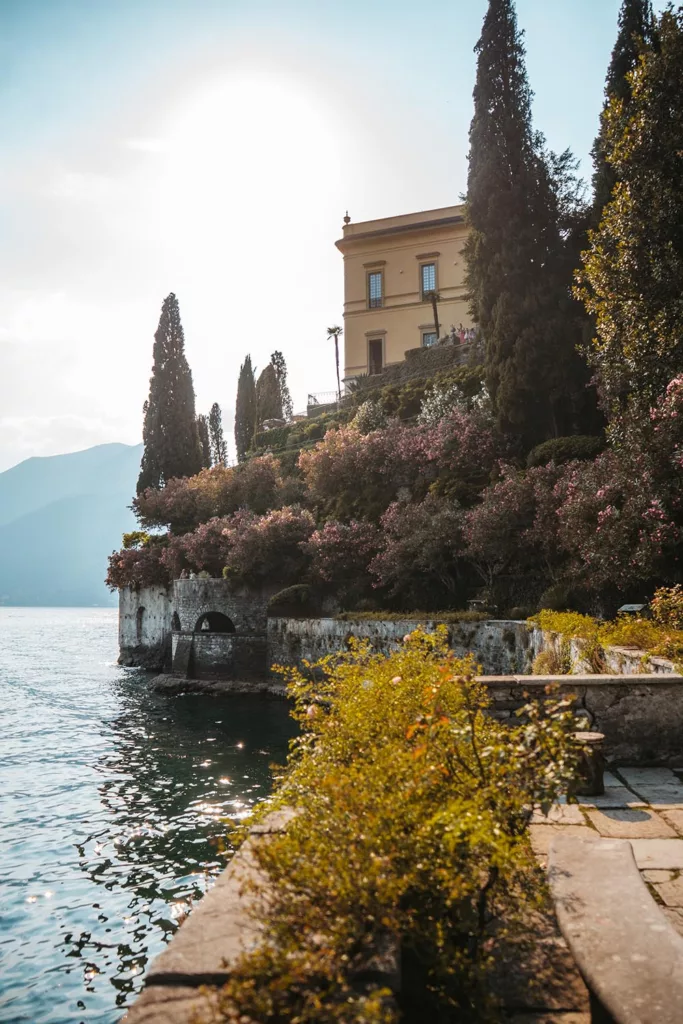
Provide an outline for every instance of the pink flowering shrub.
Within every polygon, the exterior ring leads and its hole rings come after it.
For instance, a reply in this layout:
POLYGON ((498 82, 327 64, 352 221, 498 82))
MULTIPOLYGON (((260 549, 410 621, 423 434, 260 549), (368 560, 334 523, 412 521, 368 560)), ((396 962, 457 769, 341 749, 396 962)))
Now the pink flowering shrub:
POLYGON ((522 472, 511 465, 500 464, 500 479, 485 490, 481 502, 465 514, 464 531, 468 554, 482 579, 490 586, 496 577, 505 573, 542 572, 547 579, 555 579, 561 556, 558 547, 557 497, 555 487, 561 471, 551 463, 522 472))
POLYGON ((235 469, 218 466, 203 470, 194 477, 170 480, 162 489, 149 488, 133 500, 133 508, 140 523, 146 527, 165 525, 176 534, 186 533, 212 518, 228 515, 243 507, 261 514, 282 504, 280 493, 283 485, 279 463, 271 454, 248 460, 235 469))
POLYGON ((482 490, 488 483, 499 452, 499 441, 495 436, 489 418, 480 410, 466 411, 456 407, 435 426, 429 432, 428 456, 436 465, 439 477, 439 490, 466 505, 474 503, 482 490))
POLYGON ((160 538, 158 542, 150 542, 140 546, 130 547, 117 552, 113 552, 109 558, 107 575, 105 581, 107 586, 112 590, 127 586, 137 589, 155 585, 168 586, 172 578, 163 560, 165 553, 165 538, 160 538))
POLYGON ((435 476, 426 453, 428 443, 425 430, 393 423, 385 429, 362 434, 351 425, 329 432, 315 448, 301 453, 298 463, 308 491, 309 499, 325 516, 337 519, 364 518, 377 520, 402 487, 408 489, 411 495, 424 493, 428 480, 435 476))
POLYGON ((339 596, 345 601, 356 600, 370 587, 369 564, 381 547, 382 535, 375 525, 366 521, 351 520, 348 524, 333 520, 326 523, 312 534, 305 546, 305 550, 311 558, 311 574, 313 578, 334 586, 339 596))
POLYGON ((382 516, 381 525, 385 535, 385 545, 370 563, 370 570, 377 580, 375 585, 386 588, 390 596, 399 598, 401 605, 424 608, 447 607, 453 604, 463 584, 463 513, 457 503, 430 493, 421 503, 394 502, 382 516))
POLYGON ((661 572, 680 541, 680 529, 673 519, 664 493, 659 487, 651 461, 645 452, 637 452, 630 457, 608 450, 592 462, 569 464, 557 486, 559 541, 570 556, 573 573, 593 589, 611 585, 624 588, 635 581, 651 579, 661 572))
POLYGON ((224 570, 224 576, 251 582, 266 580, 281 583, 298 582, 307 570, 309 559, 305 545, 315 528, 315 521, 309 511, 296 506, 288 506, 259 517, 248 513, 238 513, 223 530, 228 546, 224 570))

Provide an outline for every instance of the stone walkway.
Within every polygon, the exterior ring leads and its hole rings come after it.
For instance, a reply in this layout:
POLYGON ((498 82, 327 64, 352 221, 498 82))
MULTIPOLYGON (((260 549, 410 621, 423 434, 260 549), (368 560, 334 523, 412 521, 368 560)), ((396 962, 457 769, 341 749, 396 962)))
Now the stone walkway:
POLYGON ((637 865, 654 898, 662 907, 676 929, 683 937, 683 780, 683 769, 676 772, 663 768, 620 768, 605 774, 605 795, 595 797, 581 797, 578 804, 557 804, 551 808, 547 816, 534 812, 530 829, 532 846, 541 863, 545 863, 550 843, 558 832, 576 834, 585 839, 617 838, 630 840, 637 865))

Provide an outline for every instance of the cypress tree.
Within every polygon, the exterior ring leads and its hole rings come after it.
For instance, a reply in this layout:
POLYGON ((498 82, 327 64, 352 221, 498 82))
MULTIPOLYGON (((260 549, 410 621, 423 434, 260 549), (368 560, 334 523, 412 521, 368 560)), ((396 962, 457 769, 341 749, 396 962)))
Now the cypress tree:
POLYGON ((212 461, 214 465, 225 465, 227 462, 227 444, 224 437, 222 422, 222 416, 220 407, 218 403, 214 403, 211 408, 209 416, 208 425, 210 433, 210 448, 212 461))
POLYGON ((625 114, 631 97, 630 73, 636 68, 640 54, 656 43, 656 24, 650 0, 623 0, 618 20, 619 30, 607 74, 605 89, 605 100, 599 133, 595 141, 592 152, 594 164, 593 182, 594 196, 593 223, 597 226, 605 206, 610 200, 617 178, 615 169, 608 161, 605 114, 612 97, 623 101, 625 114))
POLYGON ((243 460, 252 443, 256 427, 257 410, 255 380, 250 355, 248 355, 241 367, 238 381, 235 417, 235 439, 237 456, 239 461, 243 460))
POLYGON ((256 384, 257 420, 259 427, 267 419, 283 419, 283 411, 280 390, 274 365, 271 361, 264 369, 259 376, 256 384))
POLYGON ((293 404, 287 381, 287 368, 285 359, 283 353, 277 350, 271 356, 271 362, 275 369, 280 396, 280 400, 283 416, 286 420, 290 420, 293 414, 293 404))
POLYGON ((137 488, 138 495, 147 487, 160 487, 171 478, 192 476, 201 470, 202 458, 195 412, 195 398, 191 372, 184 352, 184 335, 176 296, 172 293, 164 300, 153 346, 153 364, 149 396, 144 408, 143 442, 144 448, 137 488))
POLYGON ((465 248, 470 309, 484 339, 486 379, 500 430, 517 437, 527 449, 547 438, 573 431, 585 377, 576 349, 576 316, 571 309, 570 278, 560 226, 560 194, 542 150, 542 139, 532 131, 531 96, 525 66, 525 52, 512 0, 490 0, 476 52, 478 57, 473 119, 471 124, 467 204, 470 233, 465 248))
POLYGON ((200 413, 197 417, 197 426, 202 456, 202 468, 211 468, 212 462, 211 447, 209 433, 209 423, 207 417, 200 413))
POLYGON ((623 413, 630 410, 638 421, 649 422, 649 407, 658 399, 671 379, 683 372, 683 91, 683 9, 666 11, 658 22, 658 46, 645 53, 632 77, 628 102, 613 95, 604 118, 606 148, 617 175, 617 183, 598 230, 591 233, 591 246, 584 254, 580 293, 596 321, 597 336, 593 344, 592 360, 605 410, 612 419, 612 437, 618 439, 623 413))

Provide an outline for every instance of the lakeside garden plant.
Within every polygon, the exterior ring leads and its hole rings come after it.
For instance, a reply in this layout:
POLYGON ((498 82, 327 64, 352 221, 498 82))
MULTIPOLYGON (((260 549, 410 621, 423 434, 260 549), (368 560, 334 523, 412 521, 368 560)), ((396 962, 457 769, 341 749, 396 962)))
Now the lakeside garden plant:
POLYGON ((500 1012, 486 980, 505 942, 542 901, 542 884, 525 836, 530 806, 550 802, 564 791, 575 769, 570 733, 575 723, 566 701, 528 706, 522 724, 507 726, 486 714, 489 701, 471 659, 459 660, 448 649, 445 626, 432 635, 417 630, 388 658, 355 641, 347 654, 306 666, 304 673, 283 669, 302 734, 293 742, 288 763, 274 795, 259 808, 258 817, 278 807, 297 811, 286 832, 256 846, 254 854, 267 882, 262 945, 241 959, 219 998, 222 1021, 370 1024, 425 1020, 493 1021, 500 1012), (387 992, 355 979, 374 952, 389 941, 400 944, 404 979, 410 978, 395 1008, 387 992))

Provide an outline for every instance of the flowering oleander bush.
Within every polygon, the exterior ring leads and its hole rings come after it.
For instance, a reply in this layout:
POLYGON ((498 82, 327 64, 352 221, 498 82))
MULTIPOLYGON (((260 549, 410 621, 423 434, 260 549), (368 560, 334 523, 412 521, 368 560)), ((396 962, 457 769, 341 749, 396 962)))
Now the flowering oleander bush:
POLYGON ((316 665, 315 682, 293 670, 285 673, 302 735, 293 743, 287 768, 274 795, 257 813, 287 806, 297 811, 286 831, 254 846, 254 855, 268 886, 260 945, 231 968, 231 979, 219 995, 220 1020, 320 1024, 394 1024, 400 1016, 375 981, 361 981, 357 974, 388 938, 401 945, 404 974, 412 979, 398 1000, 414 1000, 421 1020, 481 1021, 499 1019, 488 976, 510 934, 528 931, 529 913, 541 904, 543 887, 526 839, 529 806, 549 803, 566 789, 576 765, 569 734, 576 724, 565 702, 527 707, 525 724, 506 726, 485 714, 490 698, 475 678, 473 661, 456 659, 448 649, 445 626, 432 636, 416 630, 398 652, 386 658, 355 642, 349 655, 326 659, 316 665))
POLYGON ((112 590, 127 586, 137 589, 155 585, 168 586, 173 578, 164 561, 166 550, 166 538, 158 537, 147 543, 129 547, 117 552, 113 552, 109 558, 107 575, 105 581, 106 585, 112 590))
POLYGON ((387 425, 388 419, 381 404, 379 402, 371 400, 365 400, 359 407, 351 423, 352 427, 357 430, 362 434, 367 434, 373 431, 385 428, 387 425))
POLYGON ((290 506, 270 512, 261 517, 248 513, 239 513, 230 520, 223 530, 227 551, 223 573, 226 578, 252 582, 267 581, 283 583, 299 579, 308 569, 309 557, 306 550, 306 544, 315 528, 314 518, 309 511, 296 506, 290 506))
POLYGON ((249 460, 235 469, 217 465, 190 478, 172 479, 161 489, 149 488, 133 500, 133 508, 142 526, 166 526, 176 534, 187 533, 212 518, 226 516, 243 507, 260 514, 280 505, 283 482, 278 461, 270 454, 249 460))
POLYGON ((421 503, 394 502, 382 516, 381 525, 384 536, 384 545, 369 565, 377 586, 385 587, 390 597, 399 597, 403 605, 409 607, 440 608, 452 605, 462 588, 463 565, 462 558, 464 547, 462 532, 463 518, 462 510, 457 503, 430 493, 421 503))
POLYGON ((348 602, 359 599, 370 586, 368 566, 382 545, 382 533, 375 525, 366 521, 352 520, 347 523, 330 520, 312 534, 304 547, 311 559, 311 576, 327 584, 333 584, 340 599, 348 602))
POLYGON ((465 515, 464 530, 468 554, 484 581, 490 585, 498 575, 515 571, 520 573, 543 572, 545 579, 554 578, 561 560, 561 552, 558 545, 557 496, 554 490, 561 472, 552 464, 523 472, 508 464, 500 464, 500 478, 483 492, 482 500, 465 515))

